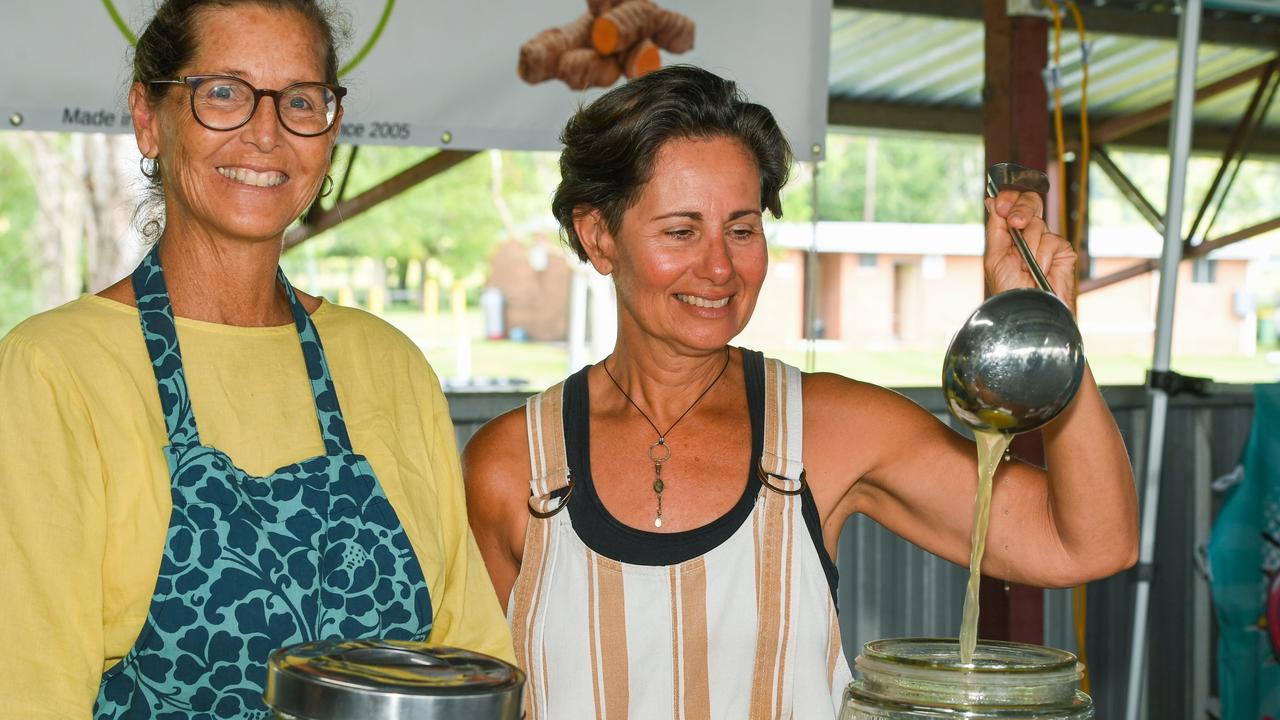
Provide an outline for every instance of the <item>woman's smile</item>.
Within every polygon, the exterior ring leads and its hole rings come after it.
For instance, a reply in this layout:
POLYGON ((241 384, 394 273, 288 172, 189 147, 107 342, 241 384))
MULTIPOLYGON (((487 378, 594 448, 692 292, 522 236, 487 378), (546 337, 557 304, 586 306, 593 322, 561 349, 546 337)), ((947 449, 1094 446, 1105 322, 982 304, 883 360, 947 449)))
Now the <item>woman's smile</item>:
POLYGON ((234 183, 262 188, 270 188, 278 186, 288 181, 288 175, 278 171, 259 171, 244 167, 226 166, 219 166, 216 171, 221 175, 234 183))
POLYGON ((715 299, 708 298, 696 295, 684 294, 676 294, 676 299, 686 304, 700 308, 713 309, 720 309, 725 307, 731 299, 731 295, 715 299))

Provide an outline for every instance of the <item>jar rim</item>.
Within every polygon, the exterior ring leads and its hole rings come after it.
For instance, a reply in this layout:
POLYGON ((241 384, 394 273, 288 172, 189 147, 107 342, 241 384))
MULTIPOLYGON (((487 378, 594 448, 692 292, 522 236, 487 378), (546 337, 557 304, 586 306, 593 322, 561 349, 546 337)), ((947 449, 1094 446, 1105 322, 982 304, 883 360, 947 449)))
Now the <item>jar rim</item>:
POLYGON ((865 658, 898 665, 934 670, 953 671, 982 674, 988 673, 1011 674, 1040 674, 1064 672, 1078 672, 1078 662, 1075 655, 1064 650, 1029 644, 996 640, 979 640, 973 663, 958 662, 958 641, 953 638, 916 637, 912 638, 892 638, 869 641, 863 645, 863 654, 865 658))

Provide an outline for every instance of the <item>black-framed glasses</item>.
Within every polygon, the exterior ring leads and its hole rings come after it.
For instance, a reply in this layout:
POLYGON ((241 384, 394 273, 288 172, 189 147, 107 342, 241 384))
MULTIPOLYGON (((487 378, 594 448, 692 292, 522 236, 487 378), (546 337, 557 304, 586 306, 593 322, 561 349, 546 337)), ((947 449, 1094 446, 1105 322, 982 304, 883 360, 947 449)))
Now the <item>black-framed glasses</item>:
POLYGON ((309 137, 320 135, 331 129, 338 115, 347 88, 326 83, 310 82, 294 83, 280 90, 258 89, 244 80, 233 76, 213 75, 193 75, 174 80, 152 80, 148 84, 166 84, 185 85, 190 88, 191 111, 198 123, 211 130, 220 131, 234 130, 247 124, 264 96, 271 98, 281 125, 296 136, 309 137))

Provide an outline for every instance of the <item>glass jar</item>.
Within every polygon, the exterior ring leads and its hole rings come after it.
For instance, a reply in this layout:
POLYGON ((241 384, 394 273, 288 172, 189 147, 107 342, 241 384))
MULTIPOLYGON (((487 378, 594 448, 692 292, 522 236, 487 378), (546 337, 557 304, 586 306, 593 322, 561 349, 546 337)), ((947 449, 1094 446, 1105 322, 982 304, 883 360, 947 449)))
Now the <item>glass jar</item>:
POLYGON ((1017 720, 1088 720, 1094 716, 1090 697, 1076 688, 1083 671, 1075 656, 1065 651, 1033 645, 996 641, 979 641, 972 663, 961 664, 957 639, 905 638, 868 641, 854 664, 859 675, 845 690, 841 720, 904 720, 950 718, 1017 720))

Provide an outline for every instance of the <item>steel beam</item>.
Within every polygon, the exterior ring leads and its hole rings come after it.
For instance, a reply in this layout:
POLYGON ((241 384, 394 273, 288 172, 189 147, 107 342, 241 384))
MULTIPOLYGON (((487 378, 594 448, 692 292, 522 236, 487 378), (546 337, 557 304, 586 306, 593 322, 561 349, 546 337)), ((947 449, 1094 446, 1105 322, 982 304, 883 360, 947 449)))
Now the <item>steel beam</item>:
MULTIPOLYGON (((1112 119, 1095 126, 1091 132, 1092 141, 1101 144, 1106 144, 1134 133, 1139 130, 1150 127, 1168 119, 1172 115, 1174 104, 1172 100, 1127 116, 1112 119)), ((1276 61, 1271 59, 1199 88, 1195 91, 1193 103, 1198 103, 1226 92, 1263 76, 1276 61)))
MULTIPOLYGON (((926 105, 832 97, 827 105, 830 126, 975 136, 982 132, 981 107, 967 104, 926 105)), ((1163 119, 1148 127, 1134 131, 1107 144, 1115 147, 1147 149, 1165 151, 1167 147, 1168 124, 1163 119)), ((1193 152, 1221 154, 1231 139, 1235 127, 1201 124, 1194 131, 1192 142, 1193 152)), ((1280 157, 1280 132, 1260 130, 1254 137, 1250 154, 1255 157, 1280 157)), ((1090 117, 1092 126, 1124 118, 1100 116, 1091 110, 1090 117)), ((1064 126, 1079 127, 1079 117, 1068 113, 1064 118, 1064 126)))
POLYGON ((1150 202, 1140 190, 1114 162, 1105 148, 1091 143, 1091 156, 1099 167, 1117 187, 1123 195, 1131 204, 1149 223, 1157 232, 1163 235, 1164 229, 1164 217, 1150 202))
POLYGON ((1219 168, 1202 204, 1185 237, 1191 243, 1198 244, 1198 239, 1206 237, 1210 234, 1244 162, 1251 152, 1253 139, 1269 113, 1277 92, 1276 71, 1280 66, 1280 57, 1276 58, 1266 74, 1259 80, 1258 85, 1228 147, 1224 152, 1219 168), (1213 211, 1203 228, 1203 232, 1199 232, 1202 220, 1212 205, 1213 211))
POLYGON ((434 176, 444 172, 476 154, 476 151, 440 150, 422 161, 352 198, 338 202, 334 207, 316 213, 314 218, 286 233, 284 243, 286 250, 337 225, 342 222, 360 214, 434 176))
POLYGON ((1280 216, 1270 220, 1247 227, 1211 240, 1207 240, 1194 246, 1184 245, 1184 255, 1191 257, 1196 257, 1205 255, 1210 252, 1240 241, 1246 240, 1267 232, 1280 228, 1280 216))
POLYGON ((1104 276, 1082 279, 1078 288, 1078 294, 1083 294, 1136 277, 1156 270, 1159 266, 1158 261, 1150 258, 1104 276))
MULTIPOLYGON (((1280 216, 1236 231, 1212 240, 1208 240, 1194 246, 1184 242, 1182 255, 1185 260, 1203 256, 1215 250, 1280 228, 1280 216)), ((1083 294, 1159 269, 1159 261, 1155 259, 1148 259, 1101 277, 1082 280, 1078 292, 1083 294)))

